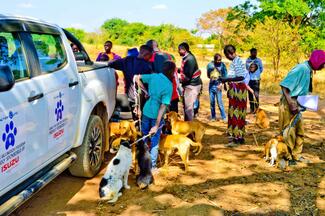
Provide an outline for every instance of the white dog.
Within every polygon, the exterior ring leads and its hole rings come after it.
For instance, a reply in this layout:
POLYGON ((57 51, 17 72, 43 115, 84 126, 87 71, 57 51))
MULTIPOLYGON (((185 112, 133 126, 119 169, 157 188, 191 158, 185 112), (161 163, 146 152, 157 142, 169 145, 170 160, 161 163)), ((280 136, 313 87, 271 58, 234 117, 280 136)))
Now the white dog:
POLYGON ((132 153, 129 141, 122 141, 118 152, 115 157, 111 160, 103 177, 100 183, 99 190, 99 196, 104 200, 108 200, 109 203, 115 203, 122 194, 120 191, 123 187, 130 190, 130 186, 128 184, 128 180, 129 170, 131 166, 132 162, 132 153))

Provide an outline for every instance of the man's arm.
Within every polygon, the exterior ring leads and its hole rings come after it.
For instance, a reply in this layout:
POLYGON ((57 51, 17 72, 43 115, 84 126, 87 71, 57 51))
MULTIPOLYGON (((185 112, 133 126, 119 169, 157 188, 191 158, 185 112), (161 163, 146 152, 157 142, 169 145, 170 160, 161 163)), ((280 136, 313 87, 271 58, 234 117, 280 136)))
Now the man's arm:
POLYGON ((164 114, 167 107, 165 104, 161 104, 159 109, 157 118, 155 126, 151 128, 150 132, 148 133, 151 134, 155 134, 158 130, 159 126, 164 114))
POLYGON ((297 114, 298 112, 298 105, 296 101, 291 98, 290 91, 288 88, 281 86, 282 90, 283 93, 286 99, 289 106, 289 109, 292 114, 297 114))
POLYGON ((183 82, 187 82, 190 81, 193 75, 195 68, 195 63, 194 59, 190 59, 188 60, 187 60, 184 66, 184 71, 183 71, 185 76, 185 80, 184 78, 183 82))
POLYGON ((259 60, 259 64, 260 72, 262 73, 264 69, 263 66, 262 60, 260 58, 259 60))
POLYGON ((117 60, 111 61, 108 63, 108 67, 112 68, 116 70, 119 70, 124 72, 125 68, 124 67, 125 64, 124 63, 125 59, 119 59, 117 60))

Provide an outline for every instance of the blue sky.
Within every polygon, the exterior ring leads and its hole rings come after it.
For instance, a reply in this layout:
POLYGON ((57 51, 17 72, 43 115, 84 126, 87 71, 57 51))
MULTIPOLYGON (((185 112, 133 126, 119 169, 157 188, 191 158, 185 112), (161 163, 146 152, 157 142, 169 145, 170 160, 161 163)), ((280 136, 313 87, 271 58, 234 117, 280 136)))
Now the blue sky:
POLYGON ((94 31, 100 27, 104 21, 110 18, 119 17, 131 22, 137 21, 152 25, 158 25, 164 23, 171 23, 184 28, 191 29, 195 28, 197 19, 204 13, 210 10, 232 6, 245 2, 242 0, 89 0, 38 0, 0 0, 1 6, 0 13, 11 14, 16 14, 38 18, 58 24, 63 27, 71 27, 82 28, 88 31, 94 31))

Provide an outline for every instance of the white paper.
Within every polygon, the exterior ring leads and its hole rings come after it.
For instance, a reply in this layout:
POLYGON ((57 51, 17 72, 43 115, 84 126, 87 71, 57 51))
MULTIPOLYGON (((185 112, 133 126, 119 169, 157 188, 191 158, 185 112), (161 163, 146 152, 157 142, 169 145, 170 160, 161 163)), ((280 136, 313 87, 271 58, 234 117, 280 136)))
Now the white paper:
POLYGON ((309 95, 305 96, 298 96, 297 102, 298 100, 299 105, 313 111, 317 111, 318 110, 318 106, 319 96, 317 95, 309 95))

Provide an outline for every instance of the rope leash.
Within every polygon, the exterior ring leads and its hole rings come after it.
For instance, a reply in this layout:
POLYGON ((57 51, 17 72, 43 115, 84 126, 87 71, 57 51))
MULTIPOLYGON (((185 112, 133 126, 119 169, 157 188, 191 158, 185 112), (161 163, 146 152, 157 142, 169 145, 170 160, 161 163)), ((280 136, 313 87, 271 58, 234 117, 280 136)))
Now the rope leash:
MULTIPOLYGON (((144 136, 141 138, 137 140, 131 144, 130 145, 131 147, 141 141, 145 140, 147 138, 152 136, 156 134, 157 133, 153 134, 149 134, 145 136, 144 136)), ((164 125, 160 125, 162 126, 158 127, 157 131, 161 129, 164 125)))

